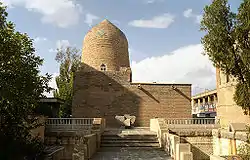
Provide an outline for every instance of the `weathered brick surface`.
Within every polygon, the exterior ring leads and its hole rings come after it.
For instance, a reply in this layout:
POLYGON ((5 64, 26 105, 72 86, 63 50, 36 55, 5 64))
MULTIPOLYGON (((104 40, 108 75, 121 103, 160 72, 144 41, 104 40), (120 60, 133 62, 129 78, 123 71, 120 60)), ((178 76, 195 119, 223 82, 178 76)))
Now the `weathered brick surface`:
POLYGON ((129 63, 128 48, 127 40, 124 34, 119 29, 109 22, 105 20, 92 29, 85 37, 82 56, 83 65, 80 71, 76 73, 74 81, 74 92, 72 113, 73 117, 99 117, 106 118, 107 127, 118 126, 118 123, 115 119, 115 115, 131 114, 136 116, 136 126, 149 126, 150 119, 155 117, 164 118, 191 118, 191 84, 176 84, 177 90, 172 89, 171 84, 141 84, 142 89, 138 88, 139 83, 131 83, 131 71, 129 63), (96 33, 100 28, 104 31, 105 35, 97 38, 96 33), (108 70, 104 72, 100 71, 100 64, 105 64, 108 70))
POLYGON ((136 116, 136 126, 149 126, 150 119, 155 117, 164 118, 190 118, 191 116, 190 98, 191 90, 191 85, 174 85, 177 87, 178 91, 172 89, 171 84, 141 84, 142 89, 139 89, 137 83, 130 83, 127 79, 127 75, 122 72, 107 72, 105 73, 97 71, 87 72, 81 71, 76 74, 74 84, 73 113, 73 117, 102 117, 106 118, 107 126, 116 126, 118 124, 114 117, 117 115, 131 114, 136 116))
POLYGON ((100 70, 100 65, 104 63, 107 67, 107 71, 116 71, 120 69, 120 67, 129 67, 129 63, 128 44, 127 40, 125 36, 120 29, 108 21, 104 20, 99 24, 91 29, 85 37, 84 39, 83 46, 82 58, 82 62, 98 70, 100 70), (98 35, 99 31, 103 31, 103 35, 98 35))
POLYGON ((180 141, 187 142, 191 145, 191 150, 194 156, 193 157, 194 160, 202 160, 209 159, 210 155, 214 154, 213 153, 213 137, 211 136, 199 136, 195 137, 182 137, 180 141))

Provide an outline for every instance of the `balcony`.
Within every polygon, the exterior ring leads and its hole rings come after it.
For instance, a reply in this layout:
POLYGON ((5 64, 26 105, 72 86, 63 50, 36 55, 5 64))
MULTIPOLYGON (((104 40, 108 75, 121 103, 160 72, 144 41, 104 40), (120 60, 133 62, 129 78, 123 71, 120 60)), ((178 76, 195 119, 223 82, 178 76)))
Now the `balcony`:
POLYGON ((201 104, 199 107, 198 104, 195 104, 192 109, 192 114, 207 113, 211 113, 216 112, 216 108, 217 104, 215 103, 204 103, 206 104, 201 104))

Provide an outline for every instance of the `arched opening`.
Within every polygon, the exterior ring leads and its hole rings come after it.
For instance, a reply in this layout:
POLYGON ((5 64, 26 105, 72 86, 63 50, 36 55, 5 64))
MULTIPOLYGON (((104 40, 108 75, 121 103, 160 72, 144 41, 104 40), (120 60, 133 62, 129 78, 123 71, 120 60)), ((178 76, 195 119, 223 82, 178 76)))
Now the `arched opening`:
POLYGON ((106 71, 106 66, 107 65, 103 64, 100 66, 101 70, 102 71, 106 71))

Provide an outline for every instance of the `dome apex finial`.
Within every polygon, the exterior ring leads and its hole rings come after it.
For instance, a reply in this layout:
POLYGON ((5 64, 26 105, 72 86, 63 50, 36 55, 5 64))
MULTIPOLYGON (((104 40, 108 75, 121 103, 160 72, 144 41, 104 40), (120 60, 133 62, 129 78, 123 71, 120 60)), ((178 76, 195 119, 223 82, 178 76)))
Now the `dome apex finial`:
POLYGON ((105 20, 101 21, 101 23, 108 23, 113 24, 107 19, 103 19, 105 20))

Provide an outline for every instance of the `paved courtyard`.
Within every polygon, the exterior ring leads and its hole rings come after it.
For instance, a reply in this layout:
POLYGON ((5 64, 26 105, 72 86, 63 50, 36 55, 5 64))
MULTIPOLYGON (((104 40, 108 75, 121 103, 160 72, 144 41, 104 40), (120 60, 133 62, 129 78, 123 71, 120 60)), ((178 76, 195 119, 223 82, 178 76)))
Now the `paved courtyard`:
POLYGON ((131 148, 127 147, 123 148, 109 147, 111 148, 101 148, 100 151, 97 152, 91 160, 172 160, 166 153, 165 151, 159 149, 151 148, 134 148, 136 147, 131 148))

